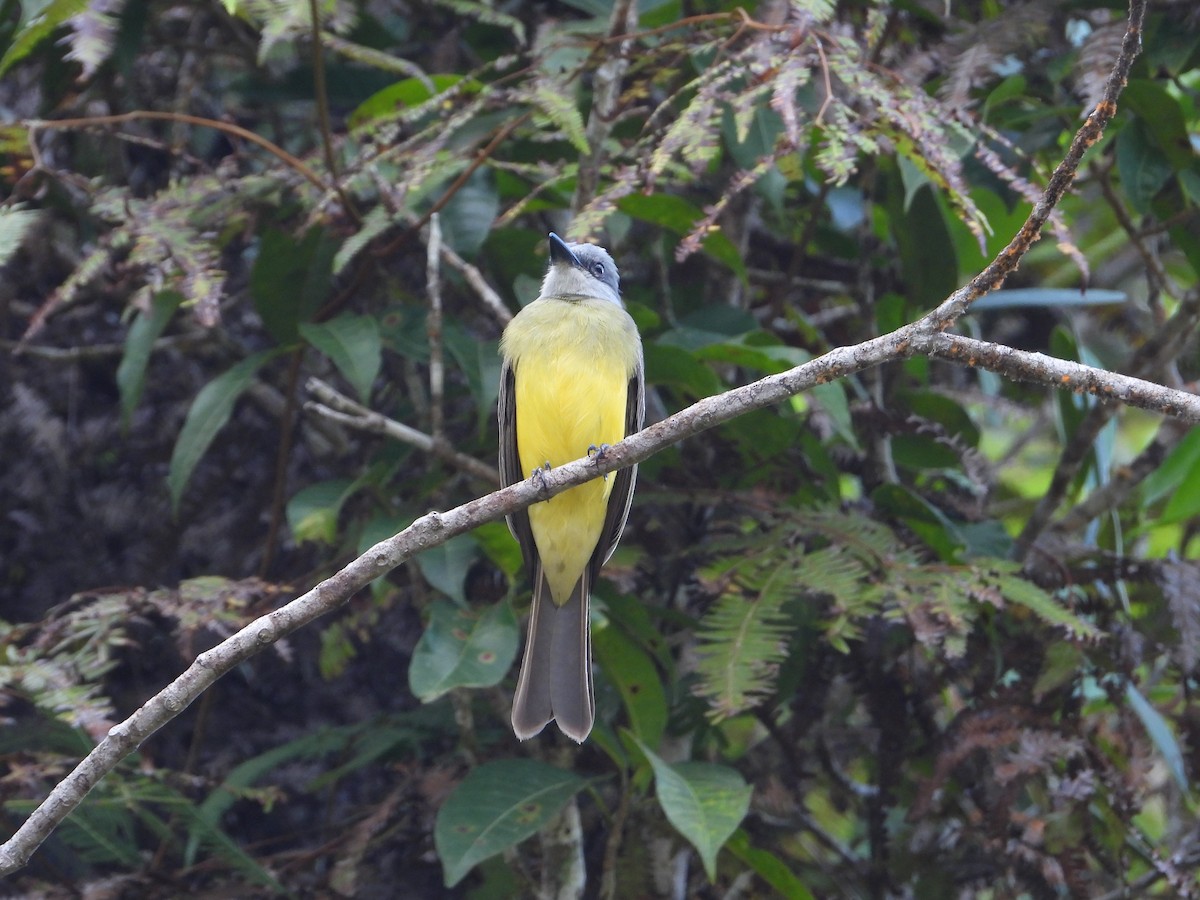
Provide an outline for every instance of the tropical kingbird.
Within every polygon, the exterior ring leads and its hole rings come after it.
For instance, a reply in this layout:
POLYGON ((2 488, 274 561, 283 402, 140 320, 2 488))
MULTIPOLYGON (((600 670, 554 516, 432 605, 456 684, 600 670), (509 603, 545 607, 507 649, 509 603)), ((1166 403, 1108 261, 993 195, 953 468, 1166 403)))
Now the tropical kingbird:
MULTIPOLYGON (((554 233, 549 234, 550 263, 538 298, 521 310, 505 329, 500 346, 503 363, 499 393, 499 461, 502 484, 507 486, 533 476, 535 472, 600 452, 641 428, 644 418, 643 354, 639 334, 620 297, 618 269, 608 252, 597 245, 566 243, 554 233)), ((569 737, 581 743, 591 731, 595 717, 588 610, 590 594, 601 567, 617 546, 630 509, 637 466, 577 486, 508 517, 508 525, 519 543, 534 585, 527 640, 513 703, 512 725, 521 741, 539 733, 551 719, 569 737)))

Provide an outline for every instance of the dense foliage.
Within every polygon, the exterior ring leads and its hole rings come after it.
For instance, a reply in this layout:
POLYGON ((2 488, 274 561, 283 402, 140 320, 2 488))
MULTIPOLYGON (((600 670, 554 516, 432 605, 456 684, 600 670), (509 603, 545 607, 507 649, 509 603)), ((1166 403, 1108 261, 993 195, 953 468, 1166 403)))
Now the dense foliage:
MULTIPOLYGON (((741 7, 674 0, 396 4, 367 0, 224 0, 223 4, 6 0, 0 6, 0 184, 0 506, 0 799, 9 833, 91 746, 204 650, 430 509, 451 507, 494 488, 497 337, 513 311, 536 295, 550 229, 610 247, 645 344, 649 419, 914 320, 968 279, 1009 242, 1104 86, 1125 34, 1127 9, 1111 2, 766 1, 741 7)), ((519 745, 506 723, 528 581, 502 521, 429 550, 313 629, 265 650, 122 764, 49 839, 15 883, 25 892, 105 883, 134 897, 185 893, 493 897, 582 890, 589 896, 1170 896, 1196 893, 1200 632, 1200 435, 1165 417, 917 357, 844 379, 706 432, 644 462, 628 531, 599 588, 594 618, 598 728, 580 749, 549 732, 519 745)), ((1018 274, 956 325, 966 334, 1184 388, 1195 383, 1200 293, 1200 15, 1190 2, 1154 3, 1118 114, 1018 274)))

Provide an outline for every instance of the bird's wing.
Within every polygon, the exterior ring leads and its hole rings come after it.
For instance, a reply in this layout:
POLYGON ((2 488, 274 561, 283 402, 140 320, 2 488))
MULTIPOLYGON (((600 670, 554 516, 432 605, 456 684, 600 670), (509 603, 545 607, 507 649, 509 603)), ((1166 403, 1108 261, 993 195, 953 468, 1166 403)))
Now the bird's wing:
MULTIPOLYGON (((637 474, 637 465, 616 472, 613 489, 609 498, 606 516, 597 546, 590 562, 593 583, 601 567, 615 550, 625 526, 631 506, 637 474)), ((644 373, 643 361, 639 358, 635 371, 628 384, 625 431, 626 437, 641 430, 645 416, 644 373)))
MULTIPOLYGON (((504 360, 500 379, 498 403, 499 445, 499 464, 501 487, 507 487, 524 479, 518 452, 515 401, 515 374, 510 360, 504 360)), ((527 512, 522 510, 506 517, 511 532, 520 545, 527 570, 532 573, 537 572, 537 553, 527 512)))

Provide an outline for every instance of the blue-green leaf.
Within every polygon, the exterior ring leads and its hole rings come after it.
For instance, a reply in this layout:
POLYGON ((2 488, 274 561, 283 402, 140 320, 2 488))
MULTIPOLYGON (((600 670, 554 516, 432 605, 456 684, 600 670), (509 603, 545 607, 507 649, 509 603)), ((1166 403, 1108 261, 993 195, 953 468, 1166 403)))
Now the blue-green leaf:
POLYGON ((654 769, 657 798, 668 820, 698 851, 710 881, 715 878, 717 852, 742 822, 749 808, 752 789, 738 772, 730 767, 702 762, 688 762, 669 764, 656 755, 643 742, 638 744, 654 769))
POLYGON ((576 775, 534 760, 512 759, 486 763, 472 770, 446 800, 437 813, 434 837, 435 847, 443 865, 446 888, 453 887, 477 864, 514 846, 534 834, 556 816, 565 805, 587 782, 576 775))
POLYGON ((438 600, 432 605, 430 622, 415 648, 409 670, 409 684, 413 693, 424 702, 430 702, 457 687, 487 687, 497 684, 506 674, 515 658, 519 639, 516 618, 509 604, 503 601, 485 610, 465 609, 447 601, 438 600))
POLYGON ((1181 790, 1186 794, 1189 790, 1182 751, 1177 740, 1166 720, 1149 702, 1131 681, 1126 686, 1126 698, 1134 712, 1139 718, 1181 790))

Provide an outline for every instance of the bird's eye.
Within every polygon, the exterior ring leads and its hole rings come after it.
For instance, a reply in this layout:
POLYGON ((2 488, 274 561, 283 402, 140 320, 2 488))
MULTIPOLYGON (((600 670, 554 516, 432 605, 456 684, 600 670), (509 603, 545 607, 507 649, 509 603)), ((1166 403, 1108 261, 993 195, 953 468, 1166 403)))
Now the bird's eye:
POLYGON ((596 262, 591 265, 590 271, 593 276, 597 278, 603 278, 605 271, 603 263, 599 262, 596 262))

